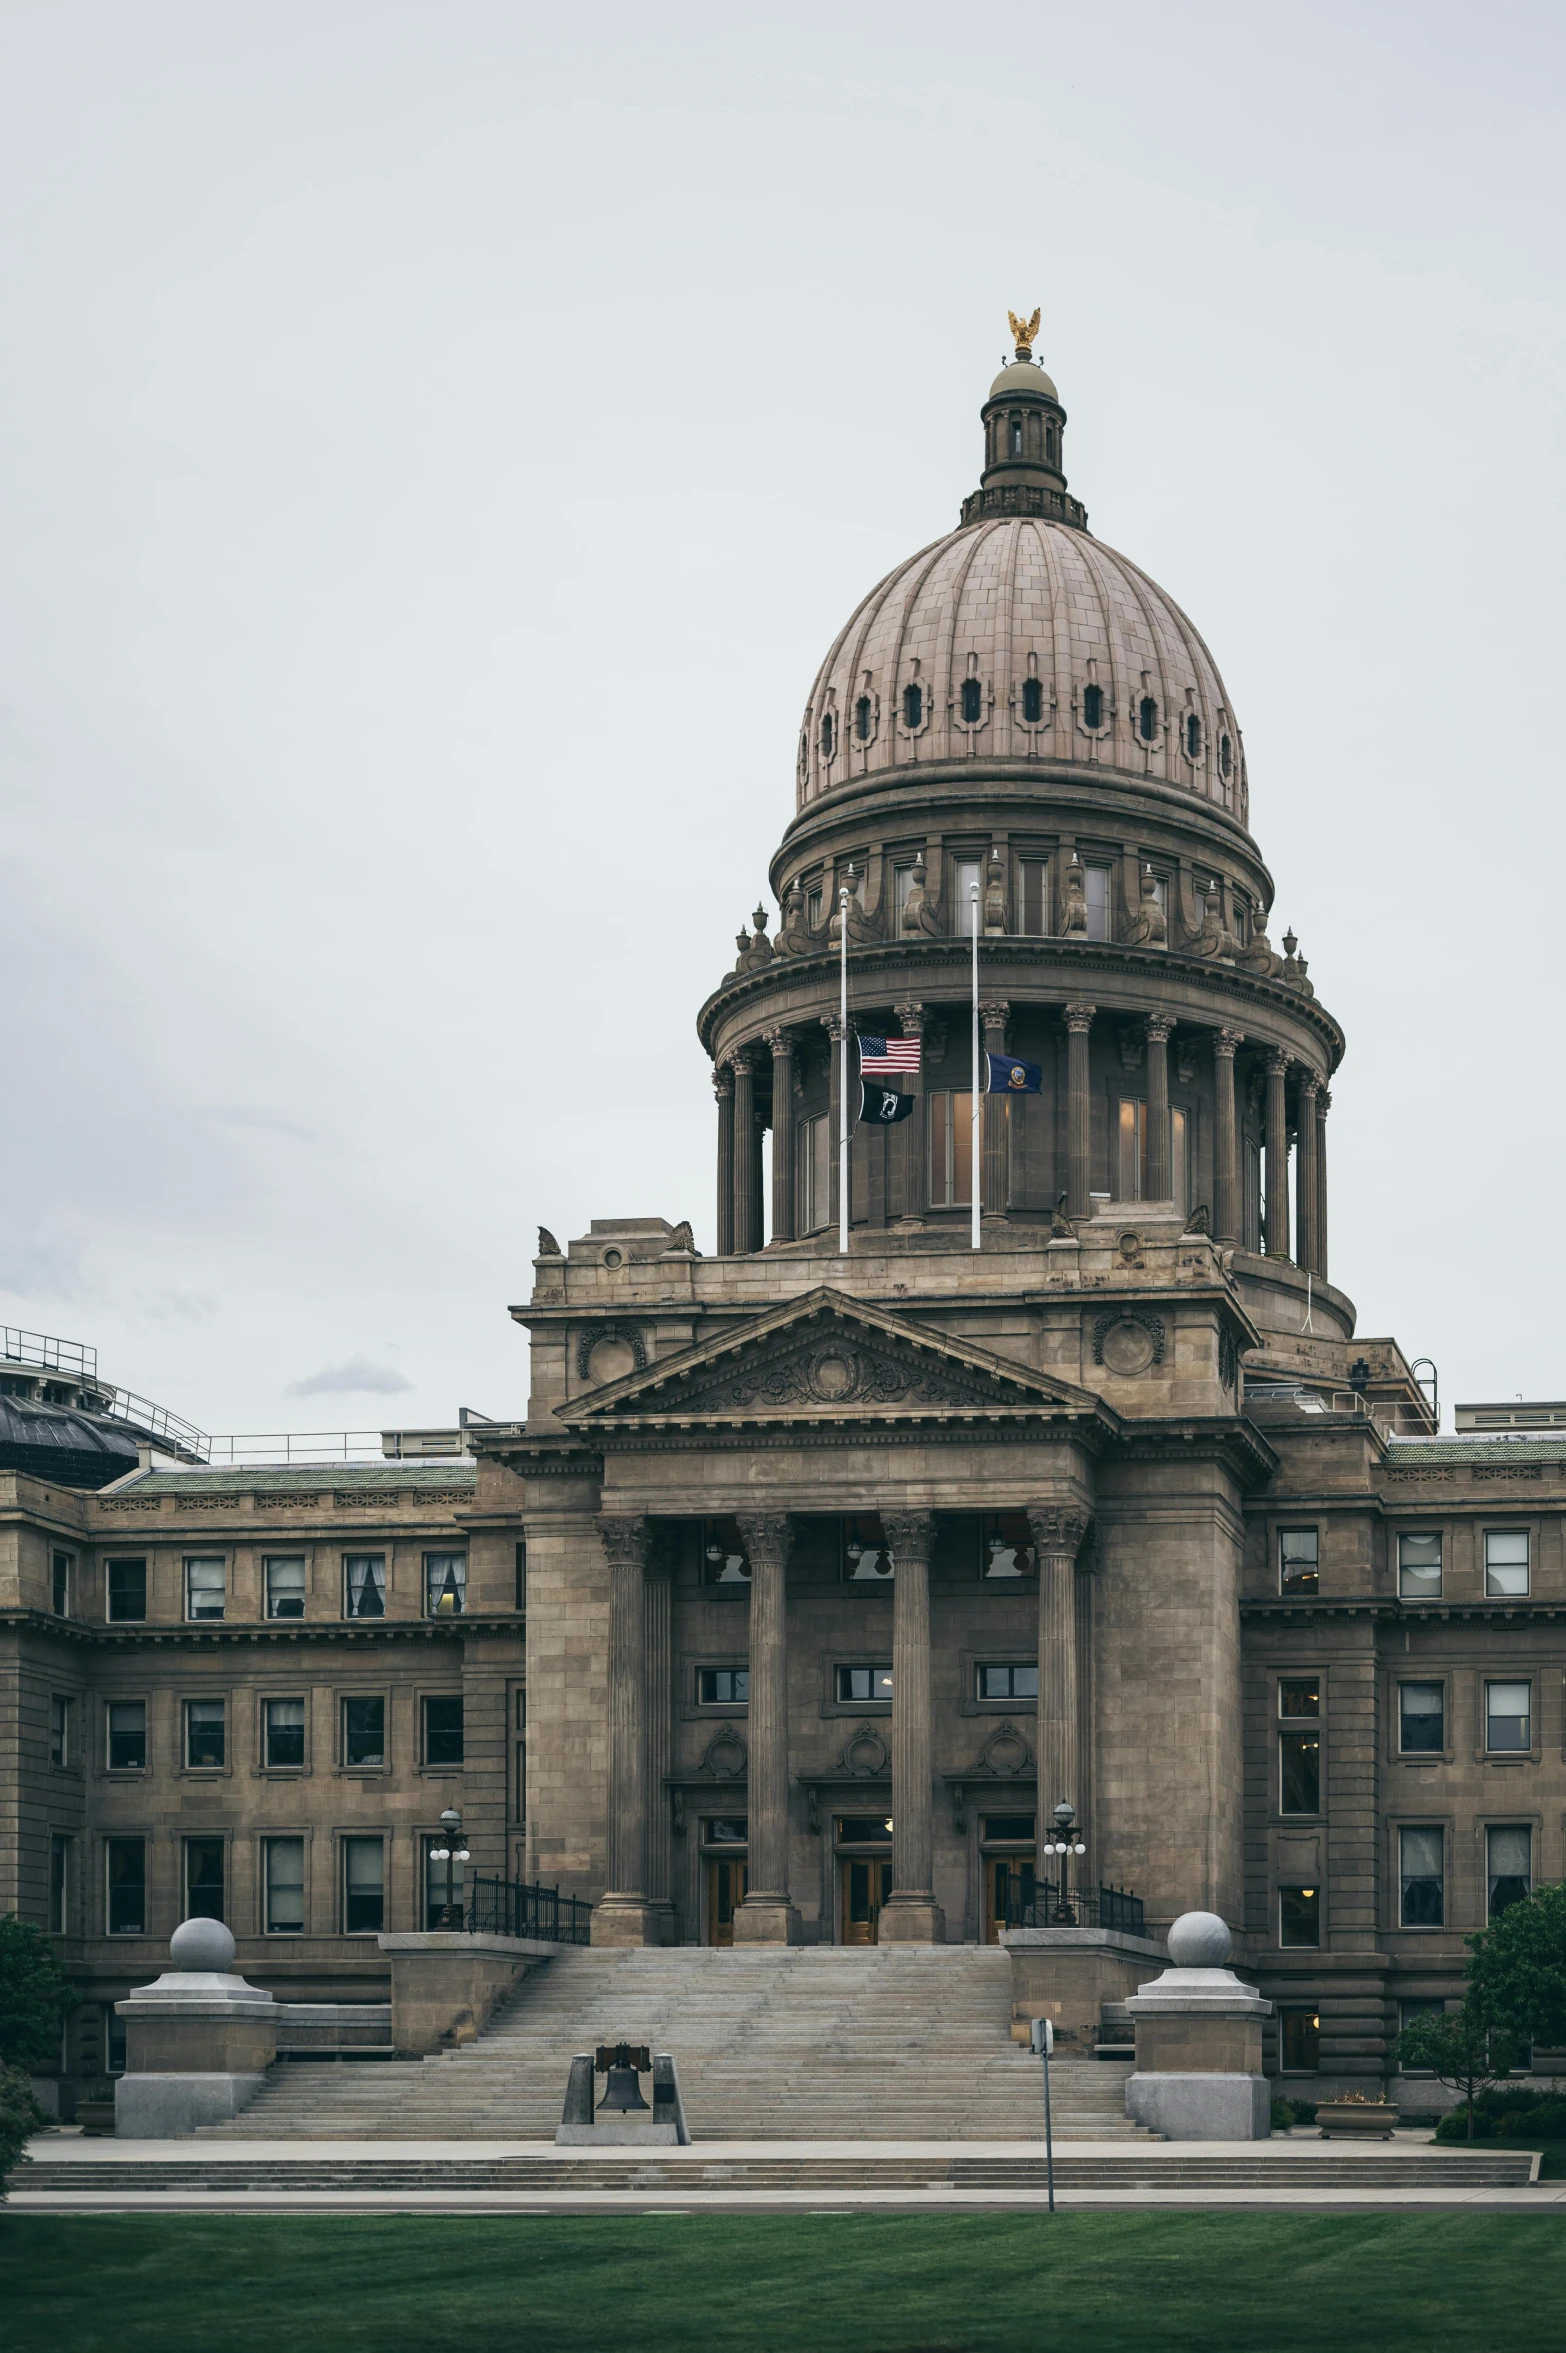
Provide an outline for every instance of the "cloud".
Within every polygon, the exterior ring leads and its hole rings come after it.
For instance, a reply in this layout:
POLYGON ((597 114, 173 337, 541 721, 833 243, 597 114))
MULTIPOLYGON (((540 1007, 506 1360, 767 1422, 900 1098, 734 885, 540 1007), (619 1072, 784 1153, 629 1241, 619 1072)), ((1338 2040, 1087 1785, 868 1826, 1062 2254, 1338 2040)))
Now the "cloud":
POLYGON ((389 1395, 409 1390, 412 1384, 394 1368, 356 1357, 337 1367, 325 1369, 310 1377, 290 1384, 286 1394, 297 1397, 356 1392, 389 1395))

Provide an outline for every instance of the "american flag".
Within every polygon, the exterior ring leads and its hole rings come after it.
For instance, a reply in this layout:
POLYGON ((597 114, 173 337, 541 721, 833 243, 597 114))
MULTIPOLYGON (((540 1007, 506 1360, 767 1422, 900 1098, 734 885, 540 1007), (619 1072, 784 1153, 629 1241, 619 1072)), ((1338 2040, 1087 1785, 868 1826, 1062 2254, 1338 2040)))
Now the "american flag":
POLYGON ((921 1066, 921 1042, 919 1038, 886 1038, 869 1036, 861 1033, 858 1037, 861 1072, 867 1075, 887 1075, 905 1072, 918 1073, 921 1066))

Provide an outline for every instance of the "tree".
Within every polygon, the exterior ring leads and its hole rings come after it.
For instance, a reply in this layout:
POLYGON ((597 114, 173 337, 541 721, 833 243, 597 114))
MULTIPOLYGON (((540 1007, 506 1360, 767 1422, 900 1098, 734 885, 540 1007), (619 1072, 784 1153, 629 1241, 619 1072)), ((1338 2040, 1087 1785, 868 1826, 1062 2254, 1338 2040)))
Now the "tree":
POLYGON ((62 2023, 81 1999, 66 1977, 48 1935, 13 1914, 0 1917, 0 2063, 35 2073, 58 2064, 62 2023))
POLYGON ((1479 2093, 1511 2072, 1517 2053, 1515 2040, 1506 2030, 1489 2022, 1482 2003, 1470 1993, 1455 2013, 1428 2013, 1413 2020, 1397 2038, 1392 2050, 1395 2062, 1401 2070, 1427 2072, 1466 2101, 1468 2138, 1474 2138, 1474 2102, 1479 2093))
POLYGON ((21 2069, 0 2066, 0 2197, 5 2196, 5 2177, 22 2158, 27 2140, 47 2126, 49 2120, 33 2095, 29 2078, 21 2069))
POLYGON ((1566 2047, 1566 1883, 1538 1887, 1531 1895, 1509 1905, 1488 1929, 1469 1940, 1473 1954, 1467 1969, 1471 1999, 1477 1999, 1487 2016, 1506 2028, 1519 2044, 1551 2050, 1566 2047))

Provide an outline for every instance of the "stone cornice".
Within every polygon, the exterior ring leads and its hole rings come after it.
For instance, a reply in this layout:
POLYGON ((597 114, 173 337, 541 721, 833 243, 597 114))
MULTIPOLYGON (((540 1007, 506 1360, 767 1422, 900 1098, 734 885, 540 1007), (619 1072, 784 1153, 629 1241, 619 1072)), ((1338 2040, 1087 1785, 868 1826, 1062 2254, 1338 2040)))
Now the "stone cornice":
POLYGON ((1450 1621, 1507 1625, 1532 1622, 1551 1623, 1566 1619, 1566 1597, 1557 1603, 1532 1600, 1508 1602, 1483 1598, 1468 1602, 1436 1602, 1411 1604, 1394 1595, 1343 1597, 1242 1597, 1240 1611, 1243 1622, 1313 1621, 1323 1617, 1367 1617, 1412 1624, 1450 1621))
POLYGON ((471 1637, 514 1636, 525 1632, 525 1613, 475 1613, 456 1619, 379 1620, 375 1621, 313 1620, 233 1622, 220 1625, 140 1622, 133 1625, 110 1625, 60 1617, 37 1609, 0 1609, 0 1631, 31 1633, 112 1650, 163 1648, 210 1651, 236 1647, 343 1644, 361 1647, 384 1642, 446 1643, 471 1637))

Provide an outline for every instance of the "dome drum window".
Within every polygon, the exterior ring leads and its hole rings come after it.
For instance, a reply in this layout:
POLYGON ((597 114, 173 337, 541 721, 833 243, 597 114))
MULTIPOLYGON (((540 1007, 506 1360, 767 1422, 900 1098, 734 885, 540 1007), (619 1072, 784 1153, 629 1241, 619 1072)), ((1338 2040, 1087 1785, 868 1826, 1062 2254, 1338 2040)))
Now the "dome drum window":
POLYGON ((953 699, 953 713, 958 725, 966 730, 977 730, 987 723, 991 698, 986 682, 977 674, 977 657, 969 656, 969 674, 961 679, 953 699))
POLYGON ((1193 765, 1203 762, 1205 750, 1204 733, 1201 719, 1195 711, 1186 711, 1181 734, 1181 747, 1184 758, 1193 765))
POLYGON ((836 748, 836 738, 835 717, 831 710, 827 710, 822 714, 819 726, 819 743, 822 760, 829 763, 834 759, 836 748))
POLYGON ((906 736, 918 736, 927 728, 931 716, 932 700, 928 687, 918 674, 919 666, 916 662, 914 666, 915 674, 904 683, 898 701, 898 710, 901 732, 906 736))
POLYGON ((1097 736, 1107 732, 1111 717, 1110 705, 1104 688, 1091 680, 1081 689, 1080 706, 1080 721, 1083 732, 1097 736))
POLYGON ((1230 735, 1226 732, 1220 735, 1218 764, 1221 778, 1227 783, 1231 779, 1233 770, 1233 749, 1230 735))
POLYGON ((879 721, 879 698, 867 688, 855 699, 852 722, 853 740, 857 745, 866 746, 876 738, 879 721))
POLYGON ((1159 739, 1161 730, 1159 707, 1156 698, 1150 694, 1144 694, 1139 700, 1137 708, 1137 731, 1139 740, 1146 746, 1155 746, 1159 739))

